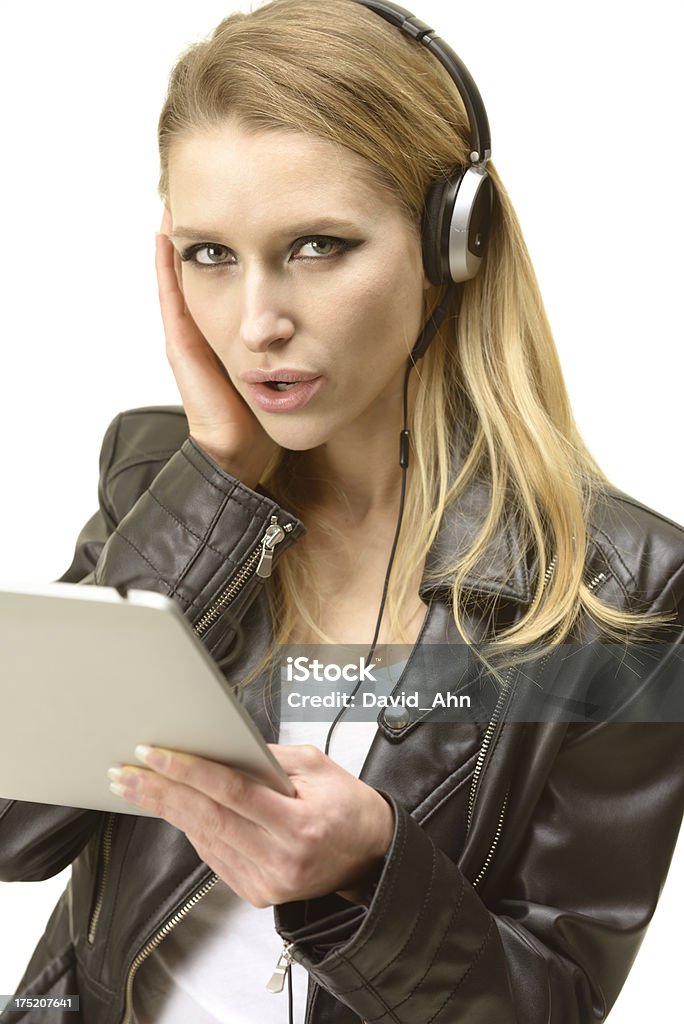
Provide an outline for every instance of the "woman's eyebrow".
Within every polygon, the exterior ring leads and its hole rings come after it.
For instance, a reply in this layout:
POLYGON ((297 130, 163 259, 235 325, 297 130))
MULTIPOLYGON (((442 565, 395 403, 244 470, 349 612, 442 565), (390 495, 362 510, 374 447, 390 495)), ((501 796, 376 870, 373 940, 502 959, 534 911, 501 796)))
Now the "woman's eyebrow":
MULTIPOLYGON (((314 219, 285 228, 273 233, 283 237, 292 238, 308 234, 324 234, 330 231, 359 231, 359 225, 348 220, 326 217, 314 219)), ((185 239, 199 241, 214 240, 220 243, 223 230, 214 231, 210 230, 202 231, 189 227, 178 226, 167 236, 171 239, 185 239)))

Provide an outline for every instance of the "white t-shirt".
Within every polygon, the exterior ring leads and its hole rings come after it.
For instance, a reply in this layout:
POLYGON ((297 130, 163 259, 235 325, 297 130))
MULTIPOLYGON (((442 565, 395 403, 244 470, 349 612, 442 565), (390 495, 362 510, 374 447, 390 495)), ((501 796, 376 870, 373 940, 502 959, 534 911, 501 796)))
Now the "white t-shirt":
MULTIPOLYGON (((266 989, 283 947, 283 942, 274 927, 272 908, 257 909, 238 896, 220 879, 148 957, 136 975, 133 992, 133 1024, 239 1024, 283 1024, 287 1019, 287 993, 273 994, 266 989)), ((375 720, 368 711, 369 721, 339 721, 333 733, 329 756, 349 772, 358 777, 377 728, 375 720)), ((337 713, 336 709, 328 712, 328 721, 291 722, 287 713, 281 714, 280 744, 312 744, 323 750, 330 725, 337 713)), ((304 1022, 308 978, 306 970, 293 963, 292 979, 295 1022, 304 1022)), ((406 661, 375 671, 375 693, 391 693, 403 671, 406 661)))

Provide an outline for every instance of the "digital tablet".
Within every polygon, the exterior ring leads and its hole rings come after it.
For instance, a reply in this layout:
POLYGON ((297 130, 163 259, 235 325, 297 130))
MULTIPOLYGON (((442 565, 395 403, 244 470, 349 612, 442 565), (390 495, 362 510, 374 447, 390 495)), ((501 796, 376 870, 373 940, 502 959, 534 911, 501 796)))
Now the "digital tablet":
POLYGON ((0 589, 0 798, 22 800, 144 815, 149 813, 112 795, 106 769, 120 763, 140 764, 133 752, 137 744, 157 745, 198 755, 233 766, 282 793, 292 795, 294 789, 251 718, 173 600, 153 592, 131 589, 124 598, 114 588, 54 583, 38 589, 0 589))

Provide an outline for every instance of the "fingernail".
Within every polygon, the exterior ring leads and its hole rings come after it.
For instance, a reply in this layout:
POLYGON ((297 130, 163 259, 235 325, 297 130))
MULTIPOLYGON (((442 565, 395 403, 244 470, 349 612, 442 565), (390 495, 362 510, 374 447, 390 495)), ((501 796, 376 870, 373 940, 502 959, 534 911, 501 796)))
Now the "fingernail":
POLYGON ((137 769, 112 767, 107 770, 107 775, 112 781, 116 785, 129 790, 138 788, 142 781, 141 774, 137 769))
POLYGON ((162 770, 167 766, 169 759, 169 755, 165 752, 157 748, 153 748, 147 745, 137 745, 134 750, 135 756, 145 764, 156 769, 162 770))
POLYGON ((112 782, 109 784, 109 788, 112 793, 118 797, 123 798, 126 791, 123 786, 116 782, 112 782))

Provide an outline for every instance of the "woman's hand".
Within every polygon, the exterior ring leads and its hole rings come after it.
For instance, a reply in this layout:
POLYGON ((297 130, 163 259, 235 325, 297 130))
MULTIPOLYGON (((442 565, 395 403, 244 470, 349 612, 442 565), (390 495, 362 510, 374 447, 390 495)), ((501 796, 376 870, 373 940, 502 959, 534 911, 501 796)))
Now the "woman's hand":
POLYGON ((166 339, 166 352, 177 383, 192 437, 211 458, 250 487, 255 487, 277 447, 232 384, 224 367, 201 333, 186 307, 181 286, 180 258, 168 236, 172 228, 170 211, 165 207, 160 230, 156 240, 156 267, 160 304, 166 339))
POLYGON ((258 908, 336 892, 353 902, 364 903, 371 884, 379 872, 393 836, 394 818, 390 804, 376 791, 350 774, 313 746, 268 745, 294 784, 296 797, 286 797, 221 764, 191 755, 155 748, 136 748, 136 753, 152 771, 127 765, 109 771, 114 793, 159 816, 185 833, 201 858, 241 897, 258 908))

